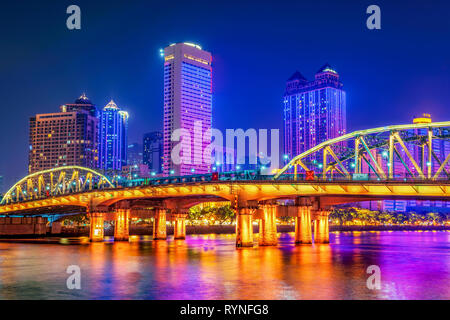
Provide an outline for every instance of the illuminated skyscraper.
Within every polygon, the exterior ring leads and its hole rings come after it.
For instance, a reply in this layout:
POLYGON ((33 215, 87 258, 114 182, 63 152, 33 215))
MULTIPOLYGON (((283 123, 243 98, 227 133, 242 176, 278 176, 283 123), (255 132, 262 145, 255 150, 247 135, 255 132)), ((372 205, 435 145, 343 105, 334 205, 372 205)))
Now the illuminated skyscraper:
POLYGON ((162 173, 163 155, 163 134, 160 132, 151 132, 144 135, 143 142, 143 163, 147 165, 150 171, 151 172, 157 174, 162 173))
POLYGON ((60 106, 61 113, 38 114, 30 118, 29 147, 29 173, 62 166, 77 165, 92 168, 97 168, 98 162, 98 126, 97 109, 84 94, 73 103, 60 106))
POLYGON ((119 109, 112 99, 103 109, 100 113, 100 124, 99 147, 99 167, 106 171, 120 171, 127 163, 127 137, 128 113, 119 109))
POLYGON ((284 99, 284 152, 290 159, 315 146, 325 141, 346 134, 346 98, 342 83, 340 82, 338 73, 326 64, 316 73, 314 81, 308 81, 301 73, 297 71, 288 79, 284 99))
POLYGON ((164 154, 163 171, 165 175, 173 174, 178 175, 200 174, 210 172, 211 164, 211 159, 203 159, 202 155, 206 146, 210 144, 211 136, 204 132, 212 127, 212 58, 210 53, 203 50, 197 45, 186 43, 177 43, 164 48, 164 130, 163 134, 164 144, 164 154), (180 159, 172 159, 171 154, 174 146, 179 144, 182 150, 180 159), (180 142, 171 141, 172 132, 182 128, 180 142), (202 131, 199 135, 197 131, 202 131))

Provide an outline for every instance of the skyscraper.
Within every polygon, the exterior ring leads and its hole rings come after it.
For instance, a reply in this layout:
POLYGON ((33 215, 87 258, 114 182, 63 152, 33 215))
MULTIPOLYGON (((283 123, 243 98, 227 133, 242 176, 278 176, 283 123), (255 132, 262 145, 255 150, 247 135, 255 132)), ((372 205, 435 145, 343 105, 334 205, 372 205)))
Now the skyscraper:
POLYGON ((84 94, 76 100, 74 104, 65 104, 60 107, 61 112, 45 114, 38 114, 30 118, 29 139, 29 173, 62 166, 77 165, 92 168, 96 168, 98 163, 98 126, 97 109, 84 94))
POLYGON ((138 165, 143 164, 143 148, 142 144, 138 143, 134 143, 128 144, 127 157, 127 165, 138 165))
POLYGON ((177 43, 164 48, 164 130, 163 134, 164 144, 164 158, 163 167, 165 175, 173 174, 179 175, 210 173, 211 159, 203 159, 204 148, 211 143, 211 135, 205 132, 212 127, 212 58, 210 53, 203 50, 197 45, 189 43, 177 43), (181 146, 182 152, 178 153, 181 157, 172 160, 171 154, 175 145, 181 146), (172 133, 178 129, 182 129, 179 141, 171 141, 172 133))
POLYGON ((339 79, 339 74, 327 64, 317 71, 314 81, 308 81, 301 73, 297 71, 288 79, 284 96, 284 152, 290 159, 315 146, 325 141, 342 135, 346 133, 346 99, 342 84, 339 79))
POLYGON ((100 123, 99 146, 99 167, 106 171, 120 171, 127 163, 127 137, 128 113, 122 110, 111 100, 103 109, 100 113, 100 123))
POLYGON ((163 134, 160 132, 151 132, 144 135, 143 142, 143 163, 147 165, 150 171, 157 174, 162 173, 163 161, 163 134))

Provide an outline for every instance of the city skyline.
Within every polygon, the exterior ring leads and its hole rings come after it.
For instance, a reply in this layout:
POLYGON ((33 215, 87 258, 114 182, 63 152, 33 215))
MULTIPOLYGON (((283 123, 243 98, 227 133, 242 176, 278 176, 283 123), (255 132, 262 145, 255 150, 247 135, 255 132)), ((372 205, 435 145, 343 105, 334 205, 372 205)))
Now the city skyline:
MULTIPOLYGON (((162 129, 158 124, 162 116, 162 70, 159 49, 175 41, 191 41, 210 49, 214 55, 215 76, 213 89, 215 118, 212 126, 220 128, 282 128, 282 115, 280 105, 285 80, 297 69, 306 74, 313 74, 318 66, 328 62, 341 72, 348 92, 348 131, 384 125, 388 123, 409 123, 412 116, 426 112, 431 113, 436 121, 448 119, 448 109, 443 107, 450 98, 445 89, 449 81, 445 61, 449 47, 439 39, 449 27, 442 15, 446 12, 445 4, 438 4, 432 8, 415 4, 407 12, 412 21, 419 21, 423 13, 427 20, 425 24, 408 24, 408 34, 394 18, 403 14, 404 8, 398 4, 381 3, 386 12, 382 31, 370 32, 365 27, 364 5, 336 4, 324 0, 324 7, 308 4, 308 16, 302 11, 302 4, 289 4, 290 12, 284 12, 281 5, 273 7, 274 15, 268 13, 266 3, 256 8, 240 4, 240 9, 255 21, 266 18, 270 26, 255 31, 250 22, 218 4, 212 4, 197 12, 182 5, 171 11, 177 24, 159 19, 145 19, 146 25, 142 30, 145 8, 157 9, 150 12, 150 17, 161 8, 141 3, 131 4, 124 13, 114 7, 105 10, 101 5, 80 1, 84 14, 83 26, 79 33, 68 32, 64 25, 59 28, 60 17, 50 9, 44 24, 41 16, 27 20, 32 12, 45 10, 46 3, 22 13, 14 22, 7 15, 2 20, 7 30, 14 26, 14 32, 5 39, 13 46, 3 53, 3 61, 8 61, 1 78, 3 102, 6 106, 17 106, 14 112, 3 117, 0 128, 3 138, 7 133, 16 137, 14 143, 5 139, 1 142, 15 157, 0 159, 0 172, 5 178, 5 185, 10 185, 26 171, 26 151, 22 146, 27 140, 26 119, 36 113, 51 112, 54 105, 59 105, 75 94, 85 91, 93 101, 101 101, 106 97, 119 97, 130 112, 130 126, 137 129, 131 134, 130 141, 139 141, 145 131, 162 129), (123 13, 135 17, 124 31, 119 26, 109 26, 107 31, 100 28, 101 22, 119 19, 123 13), (108 57, 104 59, 104 51, 114 43, 109 35, 112 27, 116 36, 125 41, 132 50, 109 50, 108 57), (187 11, 199 17, 206 9, 213 13, 207 20, 212 31, 203 29, 204 24, 190 18, 186 26, 183 16, 187 11), (214 21, 215 12, 221 10, 236 21, 233 26, 225 28, 214 21), (313 21, 320 21, 323 27, 298 33, 304 26, 311 25, 313 21), (436 48, 433 59, 419 59, 431 47, 436 48), (53 37, 39 38, 39 32, 47 32, 51 27, 53 37), (36 48, 27 58, 14 53, 31 51, 25 48, 36 48), (87 53, 75 49, 80 45, 90 43, 87 53), (252 116, 257 110, 271 116, 261 117, 252 116), (47 70, 63 70, 46 77, 47 70), (265 50, 237 50, 251 47, 265 50), (345 37, 335 37, 343 32, 347 33, 345 37), (344 54, 352 47, 352 55, 344 54), (296 20, 291 18, 296 11, 296 20), (35 24, 31 29, 30 20, 35 24), (416 48, 418 42, 423 44, 416 48)), ((18 4, 7 4, 11 12, 21 11, 18 4)))

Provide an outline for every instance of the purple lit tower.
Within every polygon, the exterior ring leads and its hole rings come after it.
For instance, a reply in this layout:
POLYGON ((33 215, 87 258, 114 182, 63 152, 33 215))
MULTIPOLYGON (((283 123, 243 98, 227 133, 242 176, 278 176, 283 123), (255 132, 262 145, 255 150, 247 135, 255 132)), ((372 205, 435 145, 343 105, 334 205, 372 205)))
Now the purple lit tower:
POLYGON ((211 164, 211 159, 203 159, 202 155, 206 146, 211 143, 211 135, 204 132, 212 127, 212 57, 210 53, 202 50, 200 46, 189 43, 177 43, 169 46, 164 49, 164 131, 163 135, 164 143, 164 152, 163 171, 164 175, 181 175, 202 174, 210 172, 211 164), (172 161, 171 154, 174 146, 182 144, 182 150, 191 149, 191 155, 182 154, 183 160, 178 164, 172 161), (186 139, 182 134, 180 142, 170 140, 175 129, 184 129, 189 132, 191 139, 186 139), (194 128, 201 128, 201 134, 194 134, 194 128))
POLYGON ((297 71, 288 79, 284 99, 284 153, 290 159, 315 146, 325 141, 346 134, 346 96, 343 90, 343 85, 339 79, 339 74, 327 64, 317 72, 313 81, 308 81, 301 73, 297 71))

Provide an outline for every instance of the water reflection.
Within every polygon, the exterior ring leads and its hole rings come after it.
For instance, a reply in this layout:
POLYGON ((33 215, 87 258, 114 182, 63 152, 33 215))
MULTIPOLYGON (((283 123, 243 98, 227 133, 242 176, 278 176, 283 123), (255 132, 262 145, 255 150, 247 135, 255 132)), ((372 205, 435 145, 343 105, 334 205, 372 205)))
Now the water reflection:
POLYGON ((128 242, 108 242, 85 245, 30 244, 0 243, 0 299, 238 299, 449 299, 450 261, 450 232, 409 232, 343 232, 330 234, 330 245, 294 245, 294 235, 290 233, 279 234, 279 245, 275 247, 260 247, 235 249, 235 235, 193 235, 184 240, 152 241, 150 237, 134 237, 128 242), (366 288, 367 267, 373 264, 380 266, 382 277, 382 290, 370 290, 366 288), (79 265, 82 273, 82 290, 68 290, 66 286, 68 265, 79 265))

